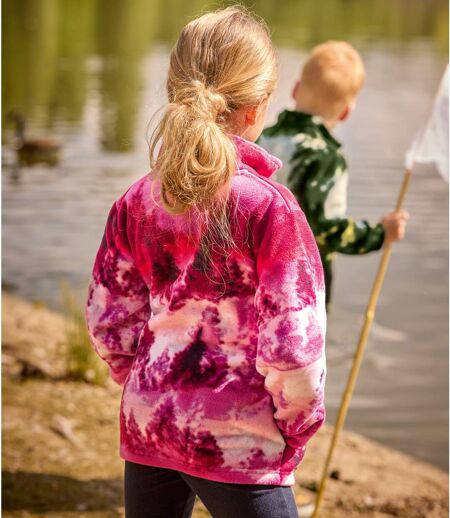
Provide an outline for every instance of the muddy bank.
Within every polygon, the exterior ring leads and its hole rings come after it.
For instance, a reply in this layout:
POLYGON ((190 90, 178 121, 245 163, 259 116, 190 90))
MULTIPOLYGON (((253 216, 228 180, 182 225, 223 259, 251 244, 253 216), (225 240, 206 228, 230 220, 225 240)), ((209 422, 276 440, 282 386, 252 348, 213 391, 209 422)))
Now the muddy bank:
MULTIPOLYGON (((3 379, 3 516, 62 517, 124 517, 122 489, 123 462, 118 455, 118 415, 121 389, 110 380, 103 388, 65 378, 65 323, 63 317, 44 308, 32 305, 9 294, 3 294, 3 379)), ((439 518, 448 516, 448 475, 438 469, 353 433, 345 432, 342 437, 333 467, 335 478, 330 479, 322 518, 371 517, 439 518)), ((311 442, 304 461, 298 470, 295 491, 300 502, 314 486, 320 475, 331 432, 330 427, 324 427, 311 442)), ((200 518, 210 516, 198 502, 193 517, 200 518)))

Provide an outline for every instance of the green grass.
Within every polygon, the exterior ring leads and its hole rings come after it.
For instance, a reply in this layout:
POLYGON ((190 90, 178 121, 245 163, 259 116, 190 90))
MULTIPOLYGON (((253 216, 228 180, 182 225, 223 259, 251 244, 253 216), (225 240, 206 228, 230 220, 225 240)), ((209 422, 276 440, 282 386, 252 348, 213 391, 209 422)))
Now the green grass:
POLYGON ((69 285, 64 282, 61 287, 64 312, 66 317, 66 331, 67 353, 66 364, 67 374, 69 378, 77 381, 82 381, 103 386, 108 376, 108 368, 95 352, 90 342, 86 325, 83 308, 75 296, 69 285))

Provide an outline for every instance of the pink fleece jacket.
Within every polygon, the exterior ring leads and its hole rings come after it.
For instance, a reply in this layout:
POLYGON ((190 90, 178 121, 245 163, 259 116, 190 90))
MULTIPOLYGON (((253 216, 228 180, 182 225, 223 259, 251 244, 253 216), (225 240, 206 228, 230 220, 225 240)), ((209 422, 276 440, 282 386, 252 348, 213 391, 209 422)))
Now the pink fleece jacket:
POLYGON ((111 208, 102 242, 98 251, 88 291, 86 317, 93 348, 109 365, 112 378, 123 387, 120 411, 120 456, 128 461, 172 469, 215 481, 235 483, 287 485, 294 484, 294 470, 303 457, 306 443, 322 424, 325 416, 324 402, 325 362, 324 340, 326 324, 323 272, 314 237, 297 202, 287 189, 267 178, 281 166, 281 162, 253 143, 234 136, 238 157, 238 168, 233 178, 229 206, 232 233, 236 246, 226 252, 212 249, 212 262, 205 259, 198 244, 201 226, 195 217, 174 217, 166 213, 159 201, 158 183, 148 175, 135 182, 111 208))

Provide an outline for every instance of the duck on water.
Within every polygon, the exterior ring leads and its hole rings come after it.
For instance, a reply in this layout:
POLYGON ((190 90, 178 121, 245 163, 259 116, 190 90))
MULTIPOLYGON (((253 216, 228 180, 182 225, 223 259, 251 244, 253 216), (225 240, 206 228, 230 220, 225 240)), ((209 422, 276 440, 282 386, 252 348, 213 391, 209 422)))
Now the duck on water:
POLYGON ((26 121, 23 115, 15 112, 8 114, 15 124, 15 141, 14 146, 17 156, 18 165, 23 165, 28 166, 39 163, 45 163, 50 166, 54 166, 59 163, 61 156, 62 143, 58 140, 50 137, 30 138, 26 138, 26 121))

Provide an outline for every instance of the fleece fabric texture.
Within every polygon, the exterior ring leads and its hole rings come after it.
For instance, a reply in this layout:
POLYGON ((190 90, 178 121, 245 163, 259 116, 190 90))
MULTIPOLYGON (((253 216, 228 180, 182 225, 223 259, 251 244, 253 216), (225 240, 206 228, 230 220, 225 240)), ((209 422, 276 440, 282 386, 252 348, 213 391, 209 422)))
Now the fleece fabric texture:
POLYGON ((171 216, 162 208, 158 181, 147 175, 136 182, 112 206, 92 273, 86 306, 86 318, 92 344, 99 356, 108 363, 112 378, 123 387, 120 409, 120 456, 127 461, 172 469, 218 482, 288 485, 294 484, 294 471, 304 455, 306 443, 324 422, 325 344, 326 319, 323 271, 315 239, 297 202, 288 189, 268 179, 281 165, 280 161, 255 144, 233 136, 237 152, 237 169, 232 179, 228 210, 233 247, 211 247, 205 254, 204 237, 206 231, 200 215, 171 216))

